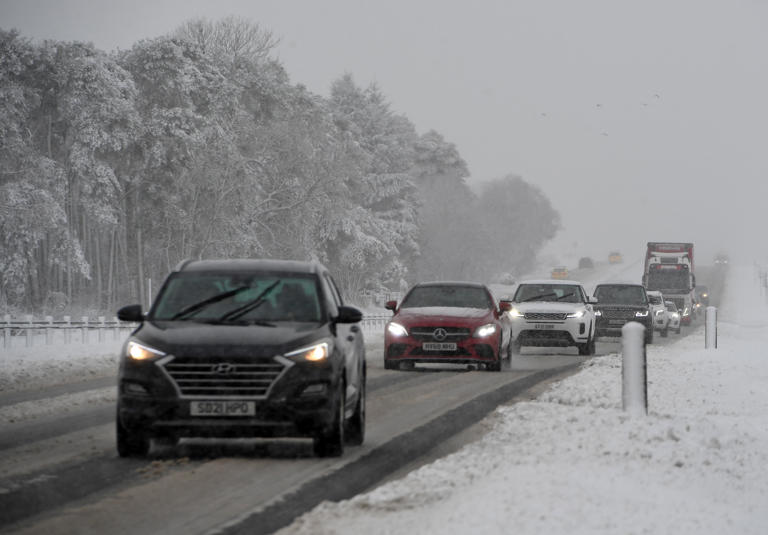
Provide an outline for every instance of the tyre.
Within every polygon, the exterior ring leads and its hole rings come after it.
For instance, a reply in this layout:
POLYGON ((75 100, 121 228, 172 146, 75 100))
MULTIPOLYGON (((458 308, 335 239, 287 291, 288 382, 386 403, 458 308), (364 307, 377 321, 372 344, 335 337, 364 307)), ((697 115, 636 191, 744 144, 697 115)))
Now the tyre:
POLYGON ((351 445, 356 446, 363 444, 365 435, 366 415, 366 373, 364 368, 358 399, 355 407, 355 411, 350 419, 347 421, 345 433, 346 442, 351 445))
POLYGON ((498 350, 497 357, 496 361, 486 365, 486 370, 494 372, 500 372, 502 368, 502 351, 501 342, 498 350))
POLYGON ((118 411, 118 415, 116 419, 116 439, 118 455, 121 457, 143 457, 148 454, 150 447, 150 437, 145 433, 139 430, 131 431, 125 428, 122 423, 118 411))
POLYGON ((344 381, 340 381, 335 395, 334 406, 334 416, 329 428, 323 430, 313 438, 313 449, 316 456, 321 457, 337 457, 343 455, 345 436, 344 438, 345 390, 344 381))
POLYGON ((591 356, 595 354, 595 340, 593 336, 586 343, 578 345, 578 352, 580 356, 591 356))
POLYGON ((522 346, 521 341, 520 343, 519 337, 518 339, 510 341, 510 350, 509 350, 511 355, 517 354, 521 354, 520 353, 522 346))
POLYGON ((506 359, 510 362, 512 361, 513 351, 513 343, 511 339, 510 340, 507 345, 506 359))
POLYGON ((668 336, 668 334, 669 328, 667 324, 664 329, 661 330, 660 335, 664 338, 668 336))
POLYGON ((384 368, 388 370, 395 370, 399 368, 398 363, 389 360, 385 360, 384 363, 384 368))
POLYGON ((646 329, 645 344, 652 344, 654 339, 654 333, 653 328, 648 329, 646 326, 646 329))

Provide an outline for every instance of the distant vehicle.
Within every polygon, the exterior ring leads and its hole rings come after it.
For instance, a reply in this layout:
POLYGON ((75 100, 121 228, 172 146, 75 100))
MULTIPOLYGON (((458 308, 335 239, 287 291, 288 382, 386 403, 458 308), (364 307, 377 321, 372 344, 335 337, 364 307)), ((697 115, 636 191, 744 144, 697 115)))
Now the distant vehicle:
POLYGON ((716 255, 714 261, 715 265, 722 266, 726 265, 730 262, 729 261, 728 255, 721 253, 716 255))
POLYGON ((150 310, 144 315, 139 304, 123 307, 117 312, 120 320, 140 323, 123 346, 119 366, 116 428, 117 448, 119 456, 146 456, 153 441, 173 445, 182 437, 305 437, 314 439, 314 453, 319 456, 341 456, 346 444, 362 444, 365 431, 366 360, 362 331, 354 324, 362 320, 362 312, 344 304, 329 271, 319 263, 270 260, 225 260, 184 261, 168 276, 150 310))
POLYGON ((709 291, 707 286, 703 285, 698 285, 695 290, 696 299, 698 307, 705 307, 709 305, 710 301, 710 296, 709 291))
POLYGON ((696 297, 694 291, 696 284, 694 269, 693 243, 664 242, 648 242, 645 258, 644 269, 642 280, 644 286, 649 290, 657 290, 662 292, 666 299, 673 299, 681 313, 681 322, 685 325, 690 324, 696 316, 696 297))
POLYGON ((666 300, 665 303, 666 308, 669 319, 669 329, 673 329, 677 335, 681 333, 680 313, 679 313, 676 304, 670 300, 666 300))
POLYGON ((394 315, 385 327, 384 352, 385 369, 413 369, 415 363, 447 363, 483 366, 489 371, 501 371, 502 359, 510 356, 510 320, 506 313, 510 308, 508 301, 497 304, 488 287, 478 283, 450 282, 430 282, 414 285, 399 304, 395 301, 386 302, 386 308, 393 311, 394 315))
POLYGON ((512 308, 509 313, 512 326, 512 352, 519 352, 522 346, 553 346, 557 347, 576 346, 580 355, 593 355, 595 351, 595 317, 592 306, 593 302, 587 295, 580 283, 573 281, 530 280, 521 282, 512 300, 512 308))
POLYGON ((621 253, 616 251, 611 251, 608 258, 610 264, 615 264, 622 263, 623 261, 623 257, 621 253))
POLYGON ((596 337, 620 337, 623 326, 630 321, 636 321, 645 326, 645 342, 649 344, 653 342, 653 335, 654 331, 649 301, 644 286, 637 284, 613 283, 605 283, 595 286, 594 297, 598 300, 595 306, 596 326, 596 337))
POLYGON ((653 319, 653 323, 655 331, 659 331, 662 337, 668 337, 669 323, 670 319, 667 313, 664 298, 661 292, 648 290, 646 292, 651 309, 651 315, 653 319))
POLYGON ((569 272, 567 268, 563 266, 559 266, 553 268, 551 272, 551 278, 554 279, 560 279, 560 280, 568 278, 569 272))
POLYGON ((579 259, 578 268, 581 269, 590 269, 594 268, 594 264, 592 259, 589 257, 583 257, 579 259))

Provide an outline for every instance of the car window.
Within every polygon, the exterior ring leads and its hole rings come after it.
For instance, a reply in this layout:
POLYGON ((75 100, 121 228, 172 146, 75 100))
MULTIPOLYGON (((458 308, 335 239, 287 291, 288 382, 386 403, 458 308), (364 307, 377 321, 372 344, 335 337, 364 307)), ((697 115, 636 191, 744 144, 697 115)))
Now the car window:
POLYGON ((648 303, 644 289, 640 286, 622 285, 601 285, 596 288, 594 294, 600 303, 609 304, 642 305, 647 305, 648 303))
POLYGON ((494 308, 493 301, 483 287, 451 285, 429 285, 415 287, 407 294, 402 303, 401 308, 432 307, 456 307, 485 309, 494 308))
POLYGON ((281 273, 185 272, 172 275, 157 298, 150 317, 155 320, 171 320, 189 307, 214 298, 212 302, 183 317, 189 320, 221 320, 229 313, 260 300, 261 304, 236 316, 239 322, 256 321, 299 321, 316 322, 322 319, 316 276, 309 274, 281 273), (216 296, 226 296, 222 299, 215 300, 216 296))
POLYGON ((577 303, 584 302, 584 297, 583 290, 580 286, 557 284, 521 284, 518 288, 513 301, 518 302, 545 301, 571 303, 577 303))

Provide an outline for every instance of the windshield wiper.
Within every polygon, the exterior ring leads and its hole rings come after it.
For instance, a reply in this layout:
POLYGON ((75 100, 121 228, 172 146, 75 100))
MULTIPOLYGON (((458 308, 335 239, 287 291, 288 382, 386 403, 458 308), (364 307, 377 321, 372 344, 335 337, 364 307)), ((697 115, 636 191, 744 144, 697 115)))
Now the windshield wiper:
POLYGON ((531 297, 524 300, 522 301, 524 302, 535 301, 541 299, 545 297, 554 296, 558 295, 557 294, 553 292, 543 294, 531 297))
POLYGON ((263 290, 256 298, 226 313, 219 318, 220 321, 234 320, 259 307, 265 300, 268 295, 282 280, 278 279, 263 290))
POLYGON ((232 290, 215 295, 197 303, 187 306, 170 318, 172 320, 178 320, 195 313, 201 310, 209 305, 226 299, 246 290, 250 289, 250 286, 242 286, 232 290))
POLYGON ((556 299, 558 301, 567 297, 571 297, 575 295, 573 292, 571 293, 565 294, 561 296, 556 299))

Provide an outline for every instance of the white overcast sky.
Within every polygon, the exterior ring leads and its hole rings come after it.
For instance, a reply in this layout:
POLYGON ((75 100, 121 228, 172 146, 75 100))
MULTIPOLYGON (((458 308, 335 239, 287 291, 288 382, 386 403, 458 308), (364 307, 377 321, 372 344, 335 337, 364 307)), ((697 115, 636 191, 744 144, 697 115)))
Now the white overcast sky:
POLYGON ((377 82, 397 112, 407 115, 421 133, 434 128, 455 144, 471 169, 473 183, 515 173, 541 188, 562 216, 564 229, 555 242, 562 249, 603 259, 611 248, 639 258, 647 241, 695 241, 700 262, 707 263, 718 249, 768 261, 768 210, 768 0, 476 0, 471 2, 400 0, 241 0, 131 0, 0 0, 0 28, 16 28, 32 39, 86 40, 105 50, 129 48, 137 40, 166 34, 191 17, 219 18, 230 15, 246 17, 272 31, 282 40, 276 51, 294 82, 326 96, 332 80, 349 71, 361 85, 377 82))

